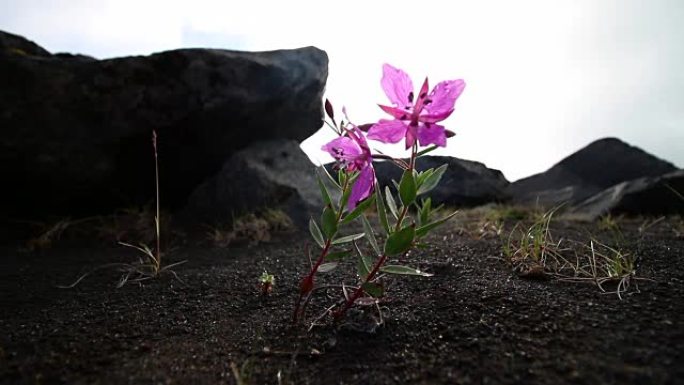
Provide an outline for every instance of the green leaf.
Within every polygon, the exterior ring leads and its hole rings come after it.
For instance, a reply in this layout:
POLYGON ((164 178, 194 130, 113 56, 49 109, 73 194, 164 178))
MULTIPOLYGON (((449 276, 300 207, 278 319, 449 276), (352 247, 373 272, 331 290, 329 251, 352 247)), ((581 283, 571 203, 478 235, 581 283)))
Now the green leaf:
POLYGON ((384 289, 382 285, 375 283, 371 282, 367 282, 362 285, 362 287, 363 291, 369 295, 375 298, 377 298, 382 297, 384 293, 384 289))
POLYGON ((353 252, 350 250, 344 250, 342 251, 331 252, 325 256, 325 261, 331 262, 335 262, 340 261, 348 256, 353 252))
POLYGON ((340 186, 344 186, 344 183, 347 177, 347 175, 346 171, 342 168, 341 167, 338 171, 338 182, 340 186))
POLYGON ((395 219, 398 219, 398 211, 396 203, 392 195, 390 188, 387 185, 385 188, 385 195, 387 203, 387 205, 395 219))
POLYGON ((319 266, 317 271, 320 273, 325 273, 329 272, 333 270, 338 266, 338 262, 329 262, 327 263, 323 263, 320 265, 319 266))
POLYGON ((417 194, 423 194, 430 191, 436 187, 439 183, 448 166, 449 165, 445 164, 436 169, 429 177, 428 176, 418 189, 417 194))
POLYGON ((402 176, 399 186, 399 193, 403 206, 409 206, 415 201, 417 193, 417 187, 414 175, 412 170, 405 170, 402 176))
POLYGON ((356 233, 358 234, 353 234, 345 236, 335 239, 332 243, 333 245, 337 245, 347 243, 363 238, 366 235, 363 233, 356 233))
POLYGON ((372 264, 370 257, 361 255, 357 264, 357 272, 359 276, 364 281, 370 272, 372 264))
POLYGON ((431 211, 431 198, 427 198, 422 200, 422 205, 420 209, 420 215, 419 215, 421 226, 427 223, 430 217, 431 211))
POLYGON ((336 181, 324 166, 320 166, 318 169, 325 175, 326 179, 328 179, 330 183, 339 190, 341 191, 341 185, 338 184, 338 181, 336 181))
POLYGON ((411 267, 399 265, 387 265, 380 268, 379 270, 384 273, 402 275, 411 275, 422 276, 429 277, 434 275, 430 273, 423 272, 417 269, 411 267))
POLYGON ((337 231, 337 215, 334 209, 329 205, 323 210, 321 218, 321 224, 323 235, 328 239, 332 239, 337 231))
POLYGON ((332 201, 329 193, 326 187, 321 179, 319 174, 316 175, 317 183, 318 183, 322 198, 323 198, 324 204, 332 206, 332 201))
POLYGON ((378 216, 381 226, 386 236, 390 233, 390 227, 388 222, 386 210, 385 203, 383 199, 381 189, 378 187, 376 187, 375 192, 376 200, 376 204, 378 216))
POLYGON ((394 255, 403 253, 410 249, 416 234, 415 225, 411 225, 391 234, 387 239, 385 243, 385 255, 394 255))
POLYGON ((342 219, 341 224, 347 224, 360 216, 375 202, 375 196, 371 196, 370 198, 366 199, 358 204, 351 213, 347 215, 342 219))
POLYGON ((358 176, 358 172, 354 175, 346 175, 345 178, 349 178, 347 185, 345 190, 343 190, 339 203, 340 210, 344 211, 346 209, 352 190, 353 183, 357 176, 358 176))
POLYGON ((420 172, 416 178, 416 183, 419 188, 429 176, 433 174, 434 170, 435 169, 429 169, 422 172, 420 172))
POLYGON ((416 236, 418 237, 422 237, 426 235, 432 230, 437 227, 441 225, 450 219, 459 212, 457 210, 449 215, 438 220, 423 226, 419 227, 416 231, 416 236))
POLYGON ((313 238, 320 247, 323 248, 325 247, 325 242, 322 234, 320 229, 313 218, 311 218, 309 222, 309 229, 311 234, 313 238))
POLYGON ((437 149, 439 147, 435 145, 432 146, 427 148, 421 151, 416 154, 416 157, 419 157, 424 155, 437 149))
POLYGON ((365 235, 371 246, 377 255, 381 253, 375 236, 372 227, 369 222, 365 215, 361 217, 365 235))

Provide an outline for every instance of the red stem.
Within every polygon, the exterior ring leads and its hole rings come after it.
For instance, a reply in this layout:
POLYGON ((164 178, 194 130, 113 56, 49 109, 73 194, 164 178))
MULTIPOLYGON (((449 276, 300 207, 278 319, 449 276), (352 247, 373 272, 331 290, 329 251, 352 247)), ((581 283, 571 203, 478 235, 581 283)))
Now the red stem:
POLYGON ((364 281, 364 283, 358 287, 349 299, 347 300, 342 308, 334 313, 335 319, 340 319, 346 312, 363 293, 362 285, 371 281, 372 281, 382 265, 383 265, 387 258, 387 255, 383 254, 383 255, 378 261, 373 268, 364 281))

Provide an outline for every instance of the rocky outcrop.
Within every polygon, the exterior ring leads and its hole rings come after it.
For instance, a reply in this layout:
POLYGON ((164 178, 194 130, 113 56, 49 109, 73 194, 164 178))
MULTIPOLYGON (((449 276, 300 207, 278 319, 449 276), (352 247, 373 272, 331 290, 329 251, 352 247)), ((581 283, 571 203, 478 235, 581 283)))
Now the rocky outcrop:
MULTIPOLYGON (((444 156, 424 156, 417 159, 416 168, 420 171, 431 168, 436 168, 444 164, 449 164, 438 186, 428 194, 436 204, 444 204, 463 207, 474 206, 492 202, 502 202, 508 199, 505 190, 509 183, 499 170, 489 169, 482 163, 444 156)), ((403 170, 390 162, 374 162, 378 181, 381 186, 392 186, 392 180, 400 181, 403 170)))
POLYGON ((645 152, 639 148, 631 146, 615 138, 605 138, 592 143, 564 159, 545 172, 511 183, 507 190, 515 203, 532 204, 538 204, 543 207, 554 206, 563 203, 575 204, 619 183, 643 177, 656 177, 677 169, 674 165, 645 152))
POLYGON ((51 214, 75 216, 107 211, 152 200, 154 196, 154 166, 151 142, 152 130, 158 131, 162 204, 172 209, 184 205, 190 193, 219 170, 235 151, 259 140, 283 138, 301 141, 315 132, 322 124, 322 94, 327 76, 327 54, 313 47, 266 52, 241 52, 212 49, 184 49, 143 56, 98 60, 83 56, 53 55, 22 37, 0 32, 0 73, 3 79, 0 89, 0 128, 0 175, 7 194, 0 207, 6 216, 26 218, 51 214))
POLYGON ((265 209, 281 209, 296 223, 302 225, 307 223, 311 211, 319 212, 323 207, 319 189, 316 180, 315 167, 296 141, 275 140, 256 143, 237 152, 226 161, 221 171, 200 186, 192 193, 187 206, 182 213, 182 217, 193 222, 216 223, 229 223, 235 217, 265 209))
POLYGON ((684 170, 678 170, 659 177, 645 177, 617 184, 587 199, 573 207, 570 211, 572 215, 585 219, 593 220, 607 214, 616 215, 622 214, 633 215, 658 215, 677 214, 684 215, 684 170))

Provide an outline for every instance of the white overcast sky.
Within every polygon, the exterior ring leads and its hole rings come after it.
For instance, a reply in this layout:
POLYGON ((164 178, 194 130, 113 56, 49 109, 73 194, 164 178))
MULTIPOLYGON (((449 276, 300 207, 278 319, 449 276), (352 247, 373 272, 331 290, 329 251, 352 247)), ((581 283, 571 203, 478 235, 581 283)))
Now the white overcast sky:
MULTIPOLYGON (((382 64, 386 62, 406 70, 418 84, 427 75, 433 84, 441 80, 463 78, 468 84, 446 126, 458 134, 441 153, 479 161, 501 170, 511 180, 539 172, 595 139, 613 135, 684 167, 684 0, 458 1, 452 0, 392 1, 376 0, 318 1, 100 0, 0 0, 0 29, 26 36, 52 52, 77 52, 101 58, 140 54, 184 47, 208 47, 243 50, 266 50, 314 45, 327 51, 331 62, 326 95, 339 108, 345 104, 352 119, 358 123, 372 122, 384 116, 375 104, 387 102, 379 86, 382 64)), ((325 128, 302 145, 313 160, 327 160, 318 149, 333 134, 325 128)))

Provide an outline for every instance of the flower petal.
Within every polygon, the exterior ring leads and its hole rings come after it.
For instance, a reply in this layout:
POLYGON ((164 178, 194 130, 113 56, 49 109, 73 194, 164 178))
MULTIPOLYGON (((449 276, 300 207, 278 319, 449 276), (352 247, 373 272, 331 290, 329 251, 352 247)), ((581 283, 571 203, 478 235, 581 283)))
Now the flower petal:
POLYGON ((397 107, 402 108, 412 105, 411 99, 409 96, 413 91, 413 85, 409 76, 403 71, 388 64, 383 64, 383 76, 381 80, 381 85, 385 93, 391 102, 397 107))
POLYGON ((461 79, 457 80, 444 81, 437 84, 429 95, 429 103, 424 107, 427 112, 428 113, 421 116, 421 120, 425 122, 437 122, 445 119, 453 112, 455 103, 457 99, 463 91, 465 87, 465 82, 461 79))
POLYGON ((396 119, 402 120, 406 120, 410 118, 411 113, 410 108, 406 109, 397 108, 388 106, 380 105, 378 106, 385 112, 391 115, 396 119))
POLYGON ((359 145, 355 141, 350 138, 345 136, 346 137, 339 137, 322 146, 321 149, 329 153, 334 158, 339 161, 353 161, 364 153, 363 152, 359 145))
POLYGON ((440 125, 436 124, 425 123, 420 125, 418 129, 418 139, 420 146, 426 146, 432 144, 443 147, 446 147, 446 136, 445 127, 440 125))
POLYGON ((398 143, 406 134, 407 126, 400 120, 388 120, 382 119, 370 128, 366 137, 369 139, 379 141, 385 143, 398 143))
POLYGON ((369 165, 361 170, 361 172, 353 185, 348 204, 348 208, 350 211, 354 209, 359 202, 369 197, 373 191, 375 182, 375 175, 373 166, 369 165))

